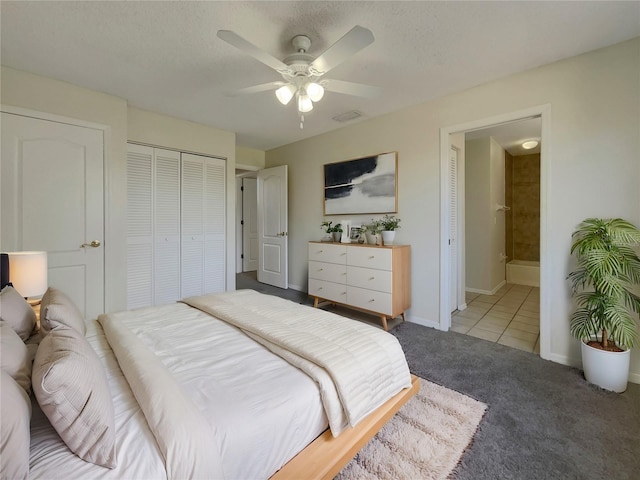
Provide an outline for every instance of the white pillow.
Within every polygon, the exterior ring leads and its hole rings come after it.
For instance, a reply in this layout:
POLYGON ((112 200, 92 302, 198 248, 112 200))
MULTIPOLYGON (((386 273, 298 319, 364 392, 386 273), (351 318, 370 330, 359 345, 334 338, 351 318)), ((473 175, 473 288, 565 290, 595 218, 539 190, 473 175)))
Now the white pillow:
POLYGON ((28 479, 29 469, 31 404, 28 396, 25 392, 7 372, 0 370, 0 429, 1 433, 0 450, 0 479, 28 479))
POLYGON ((86 334, 86 325, 82 314, 68 296, 61 291, 52 287, 49 287, 42 299, 40 313, 40 319, 41 329, 45 334, 57 327, 61 325, 72 328, 78 332, 83 336, 86 334))
POLYGON ((38 348, 33 366, 32 383, 34 393, 42 410, 62 439, 75 454, 86 461, 113 469, 116 465, 114 410, 106 376, 99 358, 83 335, 71 328, 58 326, 42 339, 38 348))
POLYGON ((36 316, 34 310, 23 297, 11 286, 6 286, 0 293, 0 319, 8 323, 24 342, 28 339, 33 331, 36 324, 36 316))

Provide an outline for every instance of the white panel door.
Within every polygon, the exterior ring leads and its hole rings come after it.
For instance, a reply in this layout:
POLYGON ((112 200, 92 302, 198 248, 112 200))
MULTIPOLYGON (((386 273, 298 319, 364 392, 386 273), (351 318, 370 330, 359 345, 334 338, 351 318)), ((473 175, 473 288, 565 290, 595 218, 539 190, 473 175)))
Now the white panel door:
POLYGON ((243 212, 243 271, 256 271, 258 267, 259 257, 258 239, 257 178, 243 178, 243 200, 242 204, 243 212))
POLYGON ((1 251, 43 250, 48 252, 48 284, 67 293, 87 319, 104 312, 104 249, 103 178, 104 138, 101 130, 27 117, 2 112, 1 180, 0 247, 1 251))
POLYGON ((288 288, 288 227, 287 204, 288 200, 287 193, 287 166, 283 165, 258 171, 257 191, 258 201, 258 231, 259 253, 259 267, 257 273, 257 281, 283 288, 288 288))

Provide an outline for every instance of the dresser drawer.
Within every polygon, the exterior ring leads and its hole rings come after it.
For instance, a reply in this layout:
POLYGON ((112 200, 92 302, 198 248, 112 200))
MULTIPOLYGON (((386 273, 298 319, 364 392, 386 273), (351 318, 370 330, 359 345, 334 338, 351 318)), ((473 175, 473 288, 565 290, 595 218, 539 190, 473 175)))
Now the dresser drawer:
POLYGON ((331 300, 341 303, 347 303, 347 289, 346 285, 342 285, 330 282, 310 278, 308 290, 309 295, 319 297, 324 299, 331 300))
POLYGON ((328 281, 336 283, 345 284, 347 277, 347 269, 346 265, 332 263, 313 261, 309 261, 309 278, 328 281))
POLYGON ((353 266, 392 271, 392 249, 374 248, 362 247, 360 248, 353 248, 349 249, 347 257, 347 264, 353 266))
POLYGON ((392 294, 380 292, 357 287, 349 286, 347 288, 347 298, 349 305, 351 305, 378 313, 390 315, 392 311, 392 294))
POLYGON ((311 261, 316 261, 340 264, 346 264, 347 251, 347 247, 344 245, 325 243, 327 244, 313 243, 309 243, 308 248, 308 259, 311 261))
POLYGON ((348 285, 389 293, 392 293, 392 272, 390 271, 359 267, 347 266, 347 281, 348 285))

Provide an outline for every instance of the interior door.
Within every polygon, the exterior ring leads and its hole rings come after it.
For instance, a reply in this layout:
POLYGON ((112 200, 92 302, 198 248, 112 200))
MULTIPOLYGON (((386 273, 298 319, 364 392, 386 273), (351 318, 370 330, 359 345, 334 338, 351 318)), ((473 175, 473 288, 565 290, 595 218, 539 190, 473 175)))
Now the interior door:
POLYGON ((287 207, 288 203, 287 180, 287 166, 283 165, 258 171, 257 184, 258 238, 259 262, 257 273, 258 281, 282 288, 288 288, 288 222, 287 207))
POLYGON ((5 251, 41 250, 48 252, 48 284, 61 290, 70 297, 87 318, 93 318, 104 311, 104 249, 102 245, 104 224, 103 213, 103 132, 100 130, 2 112, 0 181, 2 186, 0 216, 0 250, 5 251))
POLYGON ((458 309, 458 240, 457 236, 458 228, 458 206, 457 201, 458 195, 457 190, 457 168, 458 158, 457 151, 453 146, 450 150, 449 165, 449 186, 450 208, 450 231, 449 238, 450 260, 450 311, 452 312, 458 309))
POLYGON ((259 262, 258 231, 258 214, 257 210, 258 206, 257 197, 257 178, 243 178, 243 199, 242 203, 243 215, 243 271, 245 272, 257 270, 259 262))

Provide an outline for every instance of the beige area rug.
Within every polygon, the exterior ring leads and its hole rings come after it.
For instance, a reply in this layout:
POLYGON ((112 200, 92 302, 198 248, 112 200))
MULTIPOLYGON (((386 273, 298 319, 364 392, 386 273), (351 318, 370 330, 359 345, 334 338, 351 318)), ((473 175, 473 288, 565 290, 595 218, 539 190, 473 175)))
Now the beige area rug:
POLYGON ((457 392, 424 380, 420 378, 420 390, 380 431, 337 476, 335 480, 382 480, 386 479, 407 480, 446 479, 454 470, 466 449, 470 444, 487 408, 485 404, 457 392))

